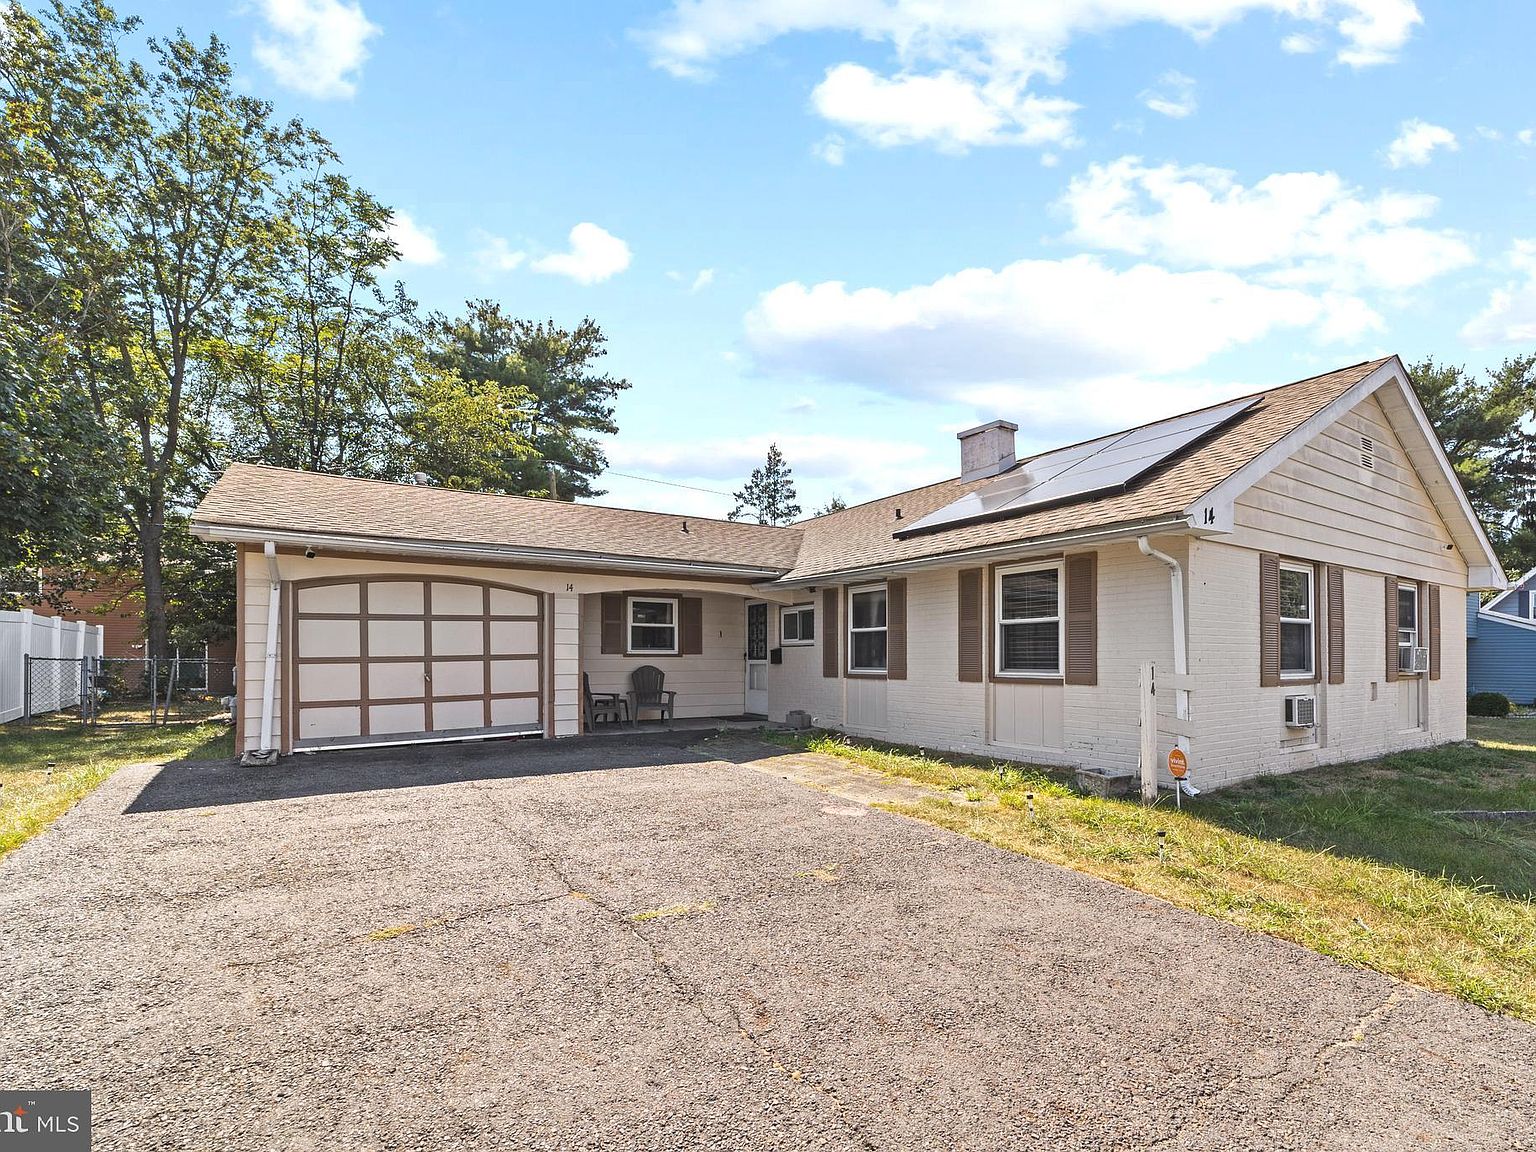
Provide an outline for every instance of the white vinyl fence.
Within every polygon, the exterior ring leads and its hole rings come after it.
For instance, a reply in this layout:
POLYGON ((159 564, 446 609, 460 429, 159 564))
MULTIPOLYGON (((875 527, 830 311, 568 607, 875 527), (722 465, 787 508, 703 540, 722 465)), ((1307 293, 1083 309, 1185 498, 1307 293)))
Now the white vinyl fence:
MULTIPOLYGON (((26 688, 28 656, 53 662, 74 661, 75 675, 56 677, 60 690, 51 693, 43 708, 53 710, 77 706, 80 702, 81 673, 85 660, 94 660, 102 654, 103 625, 35 615, 32 610, 0 611, 0 724, 23 717, 27 711, 26 688)), ((33 708, 38 710, 38 702, 34 697, 33 708)))

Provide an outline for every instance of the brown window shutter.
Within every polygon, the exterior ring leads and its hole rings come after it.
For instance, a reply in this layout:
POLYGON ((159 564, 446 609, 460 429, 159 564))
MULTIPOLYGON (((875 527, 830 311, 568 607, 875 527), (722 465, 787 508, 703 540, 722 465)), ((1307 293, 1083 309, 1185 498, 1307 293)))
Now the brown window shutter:
POLYGON ((887 680, 905 680, 907 676, 907 580, 903 578, 887 580, 887 680))
POLYGON ((1385 591, 1385 632, 1386 660, 1385 681, 1394 683, 1399 679, 1398 662, 1398 579, 1394 576, 1387 576, 1384 581, 1385 591))
POLYGON ((958 576, 958 678, 960 682, 982 682, 984 673, 983 622, 982 600, 983 570, 978 568, 960 569, 958 576))
POLYGON ((622 654, 626 651, 625 636, 626 629, 625 612, 625 596, 620 593, 603 593, 601 599, 601 654, 622 654))
POLYGON ((839 590, 835 587, 829 587, 822 590, 822 619, 819 623, 821 627, 822 661, 822 673, 825 678, 836 678, 839 674, 840 637, 839 624, 839 590))
POLYGON ((1279 558, 1277 554, 1263 553, 1260 557, 1259 605, 1260 609, 1260 684, 1263 688, 1280 684, 1279 558))
POLYGON ((1064 667, 1064 682, 1070 685, 1097 685, 1096 553, 1085 553, 1067 557, 1065 563, 1065 621, 1066 647, 1064 667))
POLYGON ((683 597, 679 603, 679 652, 683 655, 698 655, 703 653, 703 626, 702 599, 697 597, 683 597))
POLYGON ((1429 662, 1429 676, 1431 680, 1438 680, 1441 676, 1441 618, 1440 587, 1435 584, 1427 584, 1425 600, 1427 607, 1429 662))
POLYGON ((1345 680, 1345 625, 1344 602, 1344 575, 1342 567, 1329 564, 1326 568, 1328 679, 1329 684, 1343 684, 1345 680))

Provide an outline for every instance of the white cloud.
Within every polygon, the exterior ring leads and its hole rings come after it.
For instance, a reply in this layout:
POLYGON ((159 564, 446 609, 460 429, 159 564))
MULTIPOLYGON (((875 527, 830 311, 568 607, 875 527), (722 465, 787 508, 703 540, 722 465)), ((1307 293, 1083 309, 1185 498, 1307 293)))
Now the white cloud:
POLYGON ((1072 142, 1072 114, 1077 106, 1066 99, 1037 97, 1024 91, 1022 83, 998 79, 983 81, 949 69, 930 75, 903 73, 887 78, 857 64, 844 63, 831 68, 812 94, 813 107, 826 119, 880 147, 926 143, 954 153, 978 145, 1019 144, 1067 144, 1072 142))
POLYGON ((1147 378, 1188 371, 1223 351, 1281 331, 1308 332, 1321 339, 1355 338, 1382 325, 1379 317, 1352 299, 1251 283, 1226 270, 1178 272, 1143 264, 1119 271, 1090 255, 1057 260, 1021 260, 999 269, 972 268, 899 291, 826 282, 810 286, 791 281, 763 294, 746 319, 747 343, 764 369, 866 385, 910 395, 1028 408, 1032 418, 1071 419, 1074 389, 1076 407, 1141 409, 1147 378))
POLYGON ((422 227, 416 223, 412 217, 402 211, 395 211, 385 231, 386 237, 394 243, 399 252, 399 261, 409 264, 432 265, 441 261, 442 253, 431 230, 422 227))
POLYGON ((846 155, 846 144, 844 138, 834 133, 827 136, 812 146, 812 154, 830 166, 839 167, 844 164, 846 155))
POLYGON ((1281 47, 1284 52, 1291 54, 1308 54, 1318 52, 1324 46, 1317 37, 1304 33, 1294 33, 1284 37, 1281 41, 1281 47))
POLYGON ((369 56, 366 43, 382 31, 366 17, 358 0, 258 0, 258 10, 268 26, 268 32, 256 34, 252 55, 284 87, 318 99, 349 98, 355 94, 358 75, 369 56))
POLYGON ((813 107, 828 120, 880 145, 926 143, 953 150, 984 144, 1064 144, 1072 138, 1070 100, 1036 97, 1029 88, 1037 78, 1056 84, 1066 75, 1065 52, 1075 38, 1140 23, 1162 23, 1201 39, 1250 14, 1269 13, 1299 25, 1282 42, 1287 51, 1310 50, 1332 37, 1339 62, 1358 67, 1392 60, 1422 19, 1413 0, 970 0, 966 3, 934 3, 930 0, 850 0, 840 4, 805 0, 677 0, 656 24, 639 34, 655 65, 679 77, 706 78, 718 62, 794 34, 842 33, 890 47, 895 66, 882 73, 852 61, 833 64, 813 94, 813 107))
POLYGON ((1503 134, 1499 129, 1482 125, 1477 125, 1475 130, 1479 137, 1483 139, 1496 142, 1502 140, 1503 134))
POLYGON ((1491 294, 1488 304, 1461 329, 1461 336, 1476 349, 1505 344, 1529 345, 1536 342, 1536 240, 1516 240, 1507 258, 1508 263, 1519 277, 1497 289, 1491 294))
POLYGON ((1428 164, 1434 151, 1439 148, 1455 151, 1460 149, 1456 137, 1449 129, 1417 119, 1410 119, 1401 124, 1399 134, 1387 148, 1386 159, 1390 167, 1397 169, 1407 166, 1423 166, 1428 164))
POLYGON ((711 285, 715 277, 715 272, 713 268, 705 268, 698 271, 690 285, 689 292, 696 293, 711 285))
POLYGON ((522 265, 528 256, 524 251, 514 250, 508 240, 502 237, 486 233, 481 233, 481 244, 475 254, 475 262, 483 272, 491 274, 508 272, 522 265))
POLYGON ((1159 77, 1155 85, 1140 93, 1138 98, 1150 110, 1172 118, 1180 119, 1188 117, 1198 109, 1195 79, 1173 69, 1159 77))
POLYGON ((786 407, 785 411, 791 414, 808 414, 814 411, 819 407, 819 403, 815 398, 807 396, 801 396, 786 407))
POLYGON ((1536 142, 1536 130, 1528 128, 1517 131, 1516 138, 1521 144, 1530 145, 1536 142))
POLYGON ((1093 248, 1158 259, 1184 268, 1211 268, 1256 273, 1262 281, 1278 286, 1309 286, 1340 291, 1408 289, 1473 262, 1476 256, 1466 239, 1454 230, 1425 228, 1419 223, 1434 213, 1439 203, 1433 196, 1388 192, 1369 195, 1332 173, 1299 172, 1273 174, 1248 187, 1238 183, 1233 172, 1211 167, 1147 166, 1134 156, 1094 165, 1072 180, 1061 202, 1072 224, 1069 238, 1093 248))
POLYGON ((580 284, 589 285, 604 281, 628 268, 631 262, 631 250, 625 242, 593 223, 583 222, 574 226, 569 233, 570 251, 549 255, 533 261, 530 266, 534 271, 564 276, 580 284))

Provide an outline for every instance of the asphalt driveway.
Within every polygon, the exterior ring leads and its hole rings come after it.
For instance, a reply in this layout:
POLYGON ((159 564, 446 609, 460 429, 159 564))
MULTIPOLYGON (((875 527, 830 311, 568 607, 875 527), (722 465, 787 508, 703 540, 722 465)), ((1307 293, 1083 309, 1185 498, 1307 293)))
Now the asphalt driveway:
POLYGON ((298 758, 280 769, 174 768, 122 771, 53 829, 0 863, 0 1087, 92 1087, 98 1149, 640 1148, 1205 1149, 1536 1148, 1536 1029, 1087 878, 675 745, 611 740, 298 758))

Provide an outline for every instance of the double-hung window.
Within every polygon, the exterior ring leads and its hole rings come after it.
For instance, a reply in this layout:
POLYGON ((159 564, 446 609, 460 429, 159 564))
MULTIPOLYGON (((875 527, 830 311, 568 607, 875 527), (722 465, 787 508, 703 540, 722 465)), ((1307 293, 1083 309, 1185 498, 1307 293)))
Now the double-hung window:
POLYGON ((883 673, 887 671, 887 590, 885 584, 850 589, 849 597, 849 671, 855 673, 883 673))
POLYGON ((1316 649, 1315 573, 1312 566, 1282 562, 1279 572, 1280 668, 1282 677, 1301 679, 1314 677, 1316 649))
POLYGON ((1063 565, 1059 560, 1042 564, 1022 565, 998 570, 996 582, 996 670, 999 675, 1053 677, 1062 676, 1063 630, 1063 565))
POLYGON ((1399 670, 1403 672, 1412 672, 1414 667, 1414 650, 1419 644, 1419 590, 1416 584, 1400 583, 1398 589, 1398 610, 1397 614, 1399 670))
POLYGON ((798 605, 784 608, 781 613, 781 644, 789 646, 813 644, 815 638, 814 609, 813 605, 798 605))
POLYGON ((632 654, 676 654, 678 650, 678 601, 674 599, 631 597, 628 602, 628 651, 632 654))

